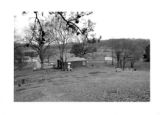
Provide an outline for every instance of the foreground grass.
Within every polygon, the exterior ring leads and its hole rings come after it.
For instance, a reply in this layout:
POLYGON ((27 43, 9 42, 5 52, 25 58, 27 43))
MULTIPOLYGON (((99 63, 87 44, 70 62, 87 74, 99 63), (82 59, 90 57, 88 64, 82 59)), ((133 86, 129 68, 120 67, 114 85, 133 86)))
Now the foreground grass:
POLYGON ((110 102, 116 101, 136 102, 138 101, 143 102, 150 101, 150 75, 149 71, 135 71, 133 72, 129 71, 119 72, 115 72, 114 68, 110 67, 100 67, 96 68, 83 68, 75 69, 71 72, 63 72, 51 69, 38 71, 27 70, 21 71, 16 71, 15 73, 15 77, 14 100, 17 101, 73 101, 84 102, 84 101, 91 102, 89 101, 96 102, 98 101, 103 102, 105 101, 110 102), (16 83, 16 80, 24 78, 25 78, 26 82, 24 86, 18 87, 16 83))

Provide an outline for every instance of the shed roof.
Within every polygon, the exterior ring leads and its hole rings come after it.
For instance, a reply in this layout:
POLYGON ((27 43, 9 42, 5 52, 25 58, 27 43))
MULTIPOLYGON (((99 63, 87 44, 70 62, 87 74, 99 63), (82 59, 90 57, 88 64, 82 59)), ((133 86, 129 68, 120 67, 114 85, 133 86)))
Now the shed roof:
POLYGON ((70 57, 72 58, 68 58, 67 61, 67 62, 80 61, 86 61, 86 59, 85 58, 75 57, 70 57))

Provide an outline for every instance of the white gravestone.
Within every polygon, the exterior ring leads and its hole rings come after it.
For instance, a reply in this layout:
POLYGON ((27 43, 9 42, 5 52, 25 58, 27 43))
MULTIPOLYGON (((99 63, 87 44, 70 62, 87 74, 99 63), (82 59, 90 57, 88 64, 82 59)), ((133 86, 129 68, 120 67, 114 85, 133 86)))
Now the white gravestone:
POLYGON ((71 65, 70 61, 69 63, 68 61, 68 68, 67 66, 68 71, 71 71, 72 70, 71 65))

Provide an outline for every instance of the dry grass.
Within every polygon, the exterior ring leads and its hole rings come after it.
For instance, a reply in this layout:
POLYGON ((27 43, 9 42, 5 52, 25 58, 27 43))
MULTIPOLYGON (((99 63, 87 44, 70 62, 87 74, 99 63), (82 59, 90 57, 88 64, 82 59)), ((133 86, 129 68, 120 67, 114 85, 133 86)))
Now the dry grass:
POLYGON ((100 102, 109 101, 113 102, 114 101, 124 101, 128 102, 130 101, 135 102, 139 101, 141 102, 145 102, 150 101, 150 72, 148 71, 135 71, 133 72, 129 71, 119 72, 115 72, 114 68, 110 67, 101 67, 97 66, 99 67, 87 68, 79 68, 75 69, 71 72, 54 70, 52 69, 38 71, 34 71, 34 72, 30 70, 18 71, 15 72, 15 80, 20 79, 28 79, 26 84, 20 87, 17 86, 15 81, 14 97, 14 100, 17 101, 76 101, 80 102, 89 101, 95 102, 100 101, 100 102))

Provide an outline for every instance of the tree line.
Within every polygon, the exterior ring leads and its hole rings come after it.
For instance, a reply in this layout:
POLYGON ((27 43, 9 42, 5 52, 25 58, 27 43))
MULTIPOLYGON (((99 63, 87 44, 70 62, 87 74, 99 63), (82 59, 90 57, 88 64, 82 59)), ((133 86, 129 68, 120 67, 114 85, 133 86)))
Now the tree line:
POLYGON ((150 43, 149 39, 111 39, 109 40, 108 40, 106 44, 107 44, 107 46, 111 48, 114 53, 114 57, 116 58, 116 67, 121 68, 124 70, 126 66, 126 63, 130 63, 130 67, 133 68, 134 68, 135 63, 141 59, 145 59, 144 60, 149 62, 150 60, 150 50, 149 45, 150 47, 150 43))
MULTIPOLYGON (((71 12, 68 16, 68 12, 48 12, 48 17, 44 17, 44 16, 43 12, 34 11, 33 13, 35 16, 32 23, 30 23, 29 27, 25 32, 25 46, 22 47, 27 47, 31 48, 36 51, 38 56, 39 56, 41 64, 41 68, 43 68, 45 56, 47 55, 48 59, 52 54, 54 54, 53 48, 53 50, 49 50, 50 47, 54 45, 58 48, 59 52, 59 59, 62 64, 61 65, 60 69, 64 70, 66 58, 65 55, 68 51, 68 46, 72 44, 73 44, 71 48, 70 53, 76 54, 74 55, 76 56, 83 57, 85 54, 90 53, 96 52, 98 48, 97 46, 102 46, 108 48, 109 46, 112 50, 116 59, 116 66, 124 69, 128 61, 133 69, 134 67, 135 62, 139 60, 141 57, 145 58, 145 61, 150 61, 150 42, 149 40, 139 39, 111 39, 101 42, 102 40, 101 41, 102 36, 98 37, 95 36, 95 34, 89 34, 94 32, 95 25, 96 24, 89 19, 84 21, 86 22, 84 23, 83 24, 81 18, 92 14, 92 12, 71 12), (79 27, 79 23, 80 23, 84 26, 79 27), (99 45, 94 45, 97 44, 99 45)), ((17 43, 15 46, 15 59, 22 60, 19 55, 23 55, 17 43)), ((27 15, 26 11, 22 12, 23 15, 27 15)), ((20 63, 23 61, 17 61, 20 63)))

